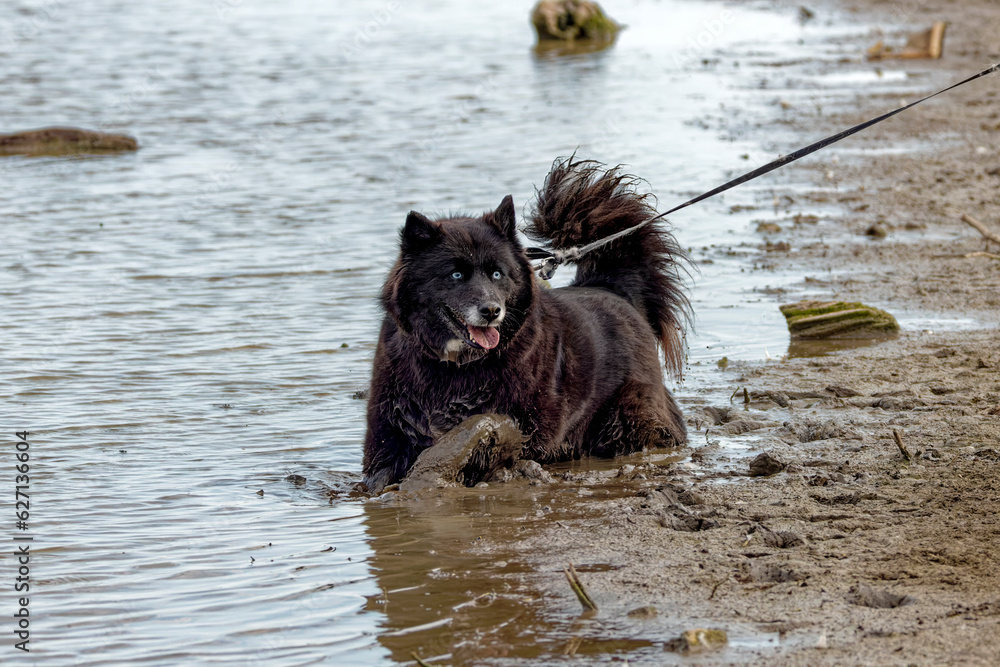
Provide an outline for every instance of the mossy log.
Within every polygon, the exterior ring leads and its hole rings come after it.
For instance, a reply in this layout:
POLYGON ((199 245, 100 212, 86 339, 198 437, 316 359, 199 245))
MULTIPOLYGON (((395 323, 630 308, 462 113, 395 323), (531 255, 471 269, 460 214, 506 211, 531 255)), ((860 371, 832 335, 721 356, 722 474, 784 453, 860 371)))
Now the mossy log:
POLYGON ((54 156, 84 154, 94 154, 137 150, 139 146, 135 138, 126 135, 112 134, 96 131, 64 127, 54 127, 8 134, 0 134, 0 155, 54 156))
POLYGON ((899 332, 900 328, 895 318, 889 313, 860 303, 809 301, 804 301, 780 306, 793 339, 819 339, 823 338, 844 339, 863 339, 887 337, 899 332))
POLYGON ((609 42, 614 40, 622 26, 606 15, 597 3, 586 0, 541 0, 532 11, 531 19, 537 33, 539 42, 554 40, 566 41, 587 40, 609 42))

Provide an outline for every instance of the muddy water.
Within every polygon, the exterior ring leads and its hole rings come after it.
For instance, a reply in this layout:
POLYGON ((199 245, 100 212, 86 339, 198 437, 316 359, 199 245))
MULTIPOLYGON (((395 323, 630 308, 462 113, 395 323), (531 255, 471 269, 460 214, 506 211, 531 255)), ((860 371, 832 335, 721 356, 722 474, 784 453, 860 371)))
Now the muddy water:
MULTIPOLYGON (((410 650, 455 661, 515 655, 539 660, 560 655, 571 606, 540 604, 530 591, 493 591, 495 564, 464 555, 475 534, 541 511, 530 493, 466 494, 411 508, 366 504, 337 495, 359 472, 364 404, 352 395, 366 386, 378 319, 374 296, 395 251, 395 234, 406 212, 492 209, 507 192, 526 204, 554 157, 571 153, 632 166, 667 205, 701 191, 767 157, 751 129, 754 116, 772 112, 758 92, 766 61, 799 56, 804 29, 788 16, 697 2, 624 1, 613 13, 630 26, 612 50, 563 58, 533 53, 527 3, 263 2, 240 0, 22 2, 0 8, 0 105, 5 131, 66 124, 135 134, 143 148, 136 154, 82 158, 5 158, 0 164, 0 337, 4 437, 27 429, 32 441, 32 656, 37 664, 384 664, 409 659, 410 650), (466 611, 488 605, 497 613, 476 617, 466 611)), ((692 284, 699 331, 691 340, 692 372, 677 392, 683 403, 696 403, 718 356, 757 358, 784 353, 787 335, 767 288, 802 280, 775 267, 754 273, 754 213, 739 207, 775 200, 765 183, 675 215, 677 234, 698 260, 692 284)), ((577 653, 657 661, 664 628, 643 637, 624 626, 606 644, 594 639, 577 653)), ((773 151, 790 149, 774 136, 773 151)))

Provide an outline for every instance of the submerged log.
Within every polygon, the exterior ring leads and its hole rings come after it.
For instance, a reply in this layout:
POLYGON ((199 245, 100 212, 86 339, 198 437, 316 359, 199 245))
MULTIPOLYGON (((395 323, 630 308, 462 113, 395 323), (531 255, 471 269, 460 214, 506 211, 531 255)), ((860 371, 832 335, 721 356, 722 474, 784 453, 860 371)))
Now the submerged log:
POLYGON ((523 446, 524 438, 511 418, 494 414, 486 414, 470 417, 436 441, 434 445, 421 452, 413 466, 400 484, 400 492, 415 493, 426 489, 453 486, 472 486, 488 478, 501 467, 509 467, 515 462, 523 446))
POLYGON ((808 301, 779 306, 793 339, 841 338, 846 339, 864 339, 885 337, 898 333, 900 328, 895 318, 890 313, 859 303, 808 301))
POLYGON ((9 134, 0 134, 0 155, 55 156, 61 155, 90 154, 126 151, 134 151, 138 149, 138 143, 134 138, 126 135, 114 134, 76 128, 60 127, 53 127, 9 134))
POLYGON ((539 43, 550 40, 572 41, 577 40, 590 40, 602 42, 609 42, 614 40, 622 26, 606 15, 597 3, 587 0, 542 0, 533 9, 531 19, 538 35, 539 43))

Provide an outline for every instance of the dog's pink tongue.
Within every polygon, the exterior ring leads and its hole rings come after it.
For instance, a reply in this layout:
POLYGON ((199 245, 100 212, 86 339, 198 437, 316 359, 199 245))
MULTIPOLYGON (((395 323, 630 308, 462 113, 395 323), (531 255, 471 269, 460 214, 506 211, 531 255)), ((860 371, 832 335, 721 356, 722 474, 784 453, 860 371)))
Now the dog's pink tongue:
POLYGON ((496 328, 490 327, 476 327, 469 325, 468 330, 471 337, 477 344, 486 349, 492 349, 498 345, 500 338, 499 332, 496 328))

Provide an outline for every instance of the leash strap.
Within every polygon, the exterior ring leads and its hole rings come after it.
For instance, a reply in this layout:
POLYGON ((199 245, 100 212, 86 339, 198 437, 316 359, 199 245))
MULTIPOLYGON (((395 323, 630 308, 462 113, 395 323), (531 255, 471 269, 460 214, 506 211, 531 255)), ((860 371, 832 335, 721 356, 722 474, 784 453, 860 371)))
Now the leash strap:
POLYGON ((548 280, 561 263, 576 261, 585 254, 670 214, 728 190, 800 159, 905 111, 934 97, 991 74, 1000 71, 1000 62, 980 72, 946 88, 802 148, 742 175, 722 185, 689 200, 667 211, 630 228, 618 232, 610 236, 585 245, 558 250, 552 250, 544 248, 526 248, 528 259, 542 261, 535 267, 541 278, 548 280))

